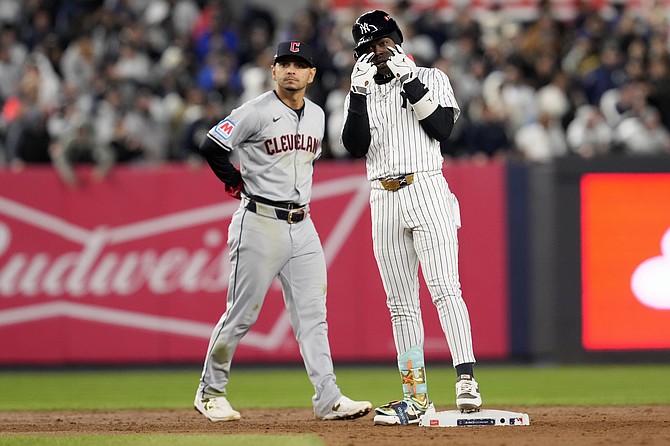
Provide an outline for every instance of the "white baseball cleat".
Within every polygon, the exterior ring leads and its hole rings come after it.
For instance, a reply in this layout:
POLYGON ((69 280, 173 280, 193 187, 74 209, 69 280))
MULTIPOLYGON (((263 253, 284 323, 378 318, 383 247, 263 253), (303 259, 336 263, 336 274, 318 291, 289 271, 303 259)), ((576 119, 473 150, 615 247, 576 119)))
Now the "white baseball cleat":
POLYGON ((235 421, 240 419, 241 417, 239 412, 235 411, 225 397, 202 398, 198 395, 195 399, 194 404, 194 408, 210 420, 215 422, 220 421, 235 421))
POLYGON ((411 398, 406 398, 401 401, 393 401, 385 405, 379 407, 375 409, 375 416, 373 422, 374 425, 405 425, 418 424, 423 416, 428 413, 434 413, 435 409, 432 402, 426 401, 425 405, 421 405, 411 398))
POLYGON ((469 375, 461 375, 456 383, 456 402, 457 408, 463 412, 472 412, 480 410, 482 405, 482 399, 479 390, 478 383, 469 375))
POLYGON ((334 404, 329 412, 325 415, 320 417, 316 416, 317 419, 324 420, 341 420, 358 418, 364 416, 372 410, 372 406, 370 402, 366 401, 354 401, 345 396, 341 396, 339 400, 334 404))

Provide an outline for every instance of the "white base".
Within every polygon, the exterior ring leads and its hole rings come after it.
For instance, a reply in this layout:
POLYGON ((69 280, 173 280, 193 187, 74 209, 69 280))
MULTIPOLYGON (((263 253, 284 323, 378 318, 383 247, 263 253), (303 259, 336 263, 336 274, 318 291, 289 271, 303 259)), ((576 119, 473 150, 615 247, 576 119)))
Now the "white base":
POLYGON ((457 410, 429 413, 425 414, 418 425, 426 427, 446 427, 469 426, 526 426, 530 425, 530 419, 528 414, 501 410, 494 410, 484 409, 480 411, 469 413, 462 413, 457 410))

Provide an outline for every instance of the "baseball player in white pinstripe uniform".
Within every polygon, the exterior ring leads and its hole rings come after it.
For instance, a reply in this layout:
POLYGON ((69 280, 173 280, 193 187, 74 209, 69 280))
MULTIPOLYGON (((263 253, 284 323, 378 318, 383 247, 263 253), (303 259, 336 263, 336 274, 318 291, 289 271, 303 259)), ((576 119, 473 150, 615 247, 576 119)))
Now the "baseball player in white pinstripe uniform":
POLYGON ((373 407, 368 401, 354 401, 342 395, 335 378, 327 334, 326 309, 326 263, 320 240, 309 214, 314 162, 320 157, 325 125, 324 111, 305 96, 306 86, 313 81, 316 72, 310 48, 299 40, 279 43, 272 67, 272 74, 276 88, 242 105, 211 129, 200 145, 201 152, 230 195, 242 201, 232 218, 228 232, 231 271, 226 310, 213 330, 194 403, 196 409, 212 421, 231 421, 240 419, 240 413, 232 408, 226 397, 232 359, 239 342, 255 323, 266 295, 275 277, 280 280, 285 303, 306 370, 315 390, 312 400, 315 418, 322 420, 352 419, 366 415, 373 407), (239 155, 240 171, 229 161, 229 153, 235 149, 239 155))
POLYGON ((377 408, 373 423, 382 425, 417 424, 421 416, 435 409, 429 398, 423 350, 424 334, 420 305, 418 269, 420 265, 447 340, 457 374, 456 389, 456 405, 462 411, 477 411, 483 403, 473 371, 475 361, 468 310, 461 294, 458 270, 458 249, 457 230, 460 226, 459 204, 442 174, 443 159, 439 142, 447 139, 460 112, 447 75, 438 69, 417 67, 401 48, 403 36, 394 19, 384 11, 374 10, 361 15, 352 26, 356 62, 351 77, 351 90, 345 102, 345 116, 341 139, 346 149, 355 157, 366 157, 367 175, 371 183, 371 203, 373 248, 386 294, 398 359, 404 397, 377 408))

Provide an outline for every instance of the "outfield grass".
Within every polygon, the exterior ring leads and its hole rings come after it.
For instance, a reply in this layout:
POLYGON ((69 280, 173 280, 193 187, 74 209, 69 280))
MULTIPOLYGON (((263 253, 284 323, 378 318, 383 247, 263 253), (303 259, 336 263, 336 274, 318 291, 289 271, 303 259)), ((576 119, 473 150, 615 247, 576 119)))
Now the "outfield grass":
MULTIPOLYGON (((0 371, 0 411, 116 409, 161 408, 190 408, 198 382, 200 370, 174 369, 83 371, 0 371)), ((532 366, 501 366, 485 365, 476 367, 476 375, 487 407, 578 405, 613 405, 670 404, 670 364, 652 364, 648 365, 612 365, 540 367, 532 366)), ((311 407, 312 388, 302 368, 238 368, 233 369, 228 389, 229 399, 236 409, 274 407, 311 407)), ((378 405, 401 397, 398 372, 392 365, 385 367, 336 367, 338 383, 345 394, 356 399, 367 399, 378 405)), ((445 366, 428 367, 427 374, 431 398, 437 407, 453 406, 455 373, 451 367, 445 366)))

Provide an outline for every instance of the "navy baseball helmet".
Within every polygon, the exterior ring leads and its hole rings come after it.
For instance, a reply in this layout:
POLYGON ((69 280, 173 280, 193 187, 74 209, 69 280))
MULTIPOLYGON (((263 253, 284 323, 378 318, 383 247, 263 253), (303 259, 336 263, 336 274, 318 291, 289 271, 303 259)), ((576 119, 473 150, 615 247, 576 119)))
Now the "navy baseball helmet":
POLYGON ((354 52, 355 60, 363 55, 363 48, 372 41, 385 37, 389 37, 397 44, 403 43, 403 35, 396 22, 388 13, 380 10, 372 10, 361 15, 354 23, 352 29, 352 34, 355 45, 354 52))

